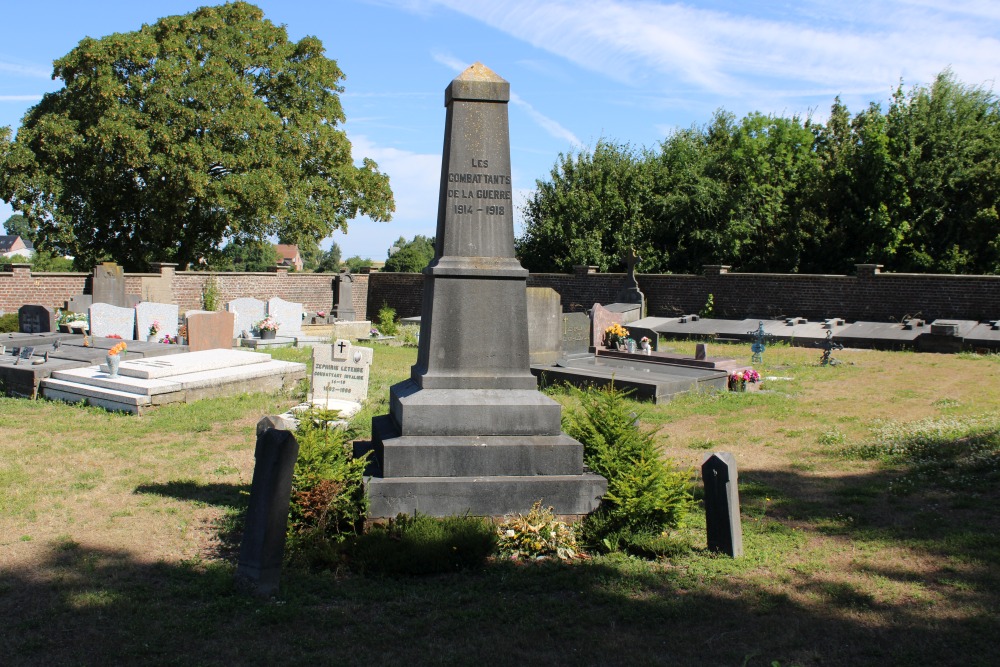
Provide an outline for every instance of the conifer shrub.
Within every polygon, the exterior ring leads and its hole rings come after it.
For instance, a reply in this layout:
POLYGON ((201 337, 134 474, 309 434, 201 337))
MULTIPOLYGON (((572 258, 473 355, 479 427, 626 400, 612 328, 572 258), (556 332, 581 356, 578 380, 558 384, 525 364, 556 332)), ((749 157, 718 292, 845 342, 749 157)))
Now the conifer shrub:
POLYGON ((584 462, 590 469, 608 479, 608 490, 597 509, 585 518, 580 526, 579 537, 584 544, 600 550, 623 551, 646 556, 670 555, 684 546, 668 534, 669 530, 680 526, 693 504, 691 470, 677 470, 673 461, 662 459, 656 447, 653 434, 640 429, 638 416, 633 412, 634 404, 627 400, 628 393, 612 386, 605 389, 588 388, 584 390, 571 388, 571 392, 580 399, 580 408, 566 410, 564 420, 564 431, 584 445, 584 462))
POLYGON ((362 574, 407 575, 421 575, 438 574, 482 567, 496 545, 496 532, 491 522, 480 517, 454 516, 439 518, 418 514, 412 516, 401 514, 387 524, 372 526, 368 532, 353 539, 346 546, 351 568, 362 574))
POLYGON ((19 331, 19 322, 17 313, 9 313, 7 314, 0 314, 0 333, 17 332, 19 331))
POLYGON ((314 407, 299 414, 300 423, 296 431, 299 453, 293 476, 288 529, 288 551, 291 557, 315 565, 338 558, 336 544, 362 531, 368 508, 368 501, 364 491, 363 478, 368 456, 355 458, 352 451, 351 434, 343 428, 333 425, 337 412, 314 407))
POLYGON ((387 336, 393 336, 397 335, 399 327, 396 317, 396 310, 384 303, 380 309, 378 315, 378 323, 377 327, 380 333, 387 336))

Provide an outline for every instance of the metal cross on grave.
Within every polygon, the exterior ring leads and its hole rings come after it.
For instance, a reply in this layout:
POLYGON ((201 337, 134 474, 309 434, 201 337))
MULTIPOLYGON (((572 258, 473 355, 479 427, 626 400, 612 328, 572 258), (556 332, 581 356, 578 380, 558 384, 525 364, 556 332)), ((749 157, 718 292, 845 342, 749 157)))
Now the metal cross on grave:
POLYGON ((839 364, 840 361, 832 357, 832 352, 835 350, 841 350, 844 348, 843 344, 837 343, 833 341, 833 331, 828 329, 824 342, 819 344, 824 351, 821 360, 821 366, 831 365, 831 366, 839 364))
POLYGON ((746 333, 754 338, 751 347, 752 354, 751 363, 762 363, 762 355, 766 348, 766 344, 770 343, 774 336, 765 332, 763 322, 760 321, 758 327, 755 331, 750 331, 746 333))
POLYGON ((339 351, 342 354, 346 345, 345 341, 341 341, 336 345, 338 345, 339 351))
POLYGON ((636 252, 634 248, 630 248, 628 253, 623 258, 626 264, 627 270, 627 280, 637 288, 638 284, 635 275, 635 266, 643 260, 636 252))

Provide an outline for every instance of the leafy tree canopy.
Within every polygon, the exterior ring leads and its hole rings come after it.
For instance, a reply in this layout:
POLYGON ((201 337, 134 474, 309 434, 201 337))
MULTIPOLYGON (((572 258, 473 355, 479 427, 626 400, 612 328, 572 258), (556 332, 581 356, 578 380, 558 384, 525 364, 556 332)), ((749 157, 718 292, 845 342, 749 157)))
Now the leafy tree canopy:
POLYGON ((280 263, 281 258, 273 244, 267 241, 248 240, 241 242, 233 242, 226 246, 219 255, 219 259, 210 263, 211 269, 244 272, 265 272, 280 263))
POLYGON ((853 117, 837 98, 826 124, 752 113, 741 119, 720 110, 708 125, 674 132, 652 150, 637 150, 605 141, 575 155, 560 155, 547 181, 541 181, 524 208, 525 229, 516 246, 521 263, 530 270, 568 272, 576 264, 598 265, 602 270, 615 269, 630 246, 644 258, 640 271, 699 273, 705 264, 729 264, 736 270, 847 273, 858 263, 881 263, 889 270, 946 273, 1000 273, 1000 101, 992 91, 962 84, 947 70, 929 87, 899 88, 886 111, 874 103, 853 117))
POLYGON ((362 258, 356 255, 348 258, 343 262, 352 273, 358 273, 363 267, 371 267, 373 264, 373 260, 369 258, 362 258))
POLYGON ((13 142, 8 128, 0 128, 0 194, 39 228, 39 245, 74 254, 82 267, 110 257, 130 269, 142 269, 151 261, 195 262, 230 241, 263 240, 272 234, 296 243, 306 236, 318 242, 359 214, 387 221, 395 207, 387 176, 368 158, 355 165, 347 135, 338 127, 345 119, 339 100, 341 71, 314 36, 291 43, 284 28, 265 20, 261 9, 241 1, 162 19, 137 31, 84 40, 55 64, 54 75, 66 84, 28 111, 13 142))
POLYGON ((322 252, 321 256, 315 271, 320 272, 337 273, 340 271, 341 257, 341 248, 334 242, 327 251, 322 252))
POLYGON ((434 259, 434 238, 420 235, 416 235, 411 241, 407 242, 404 237, 400 237, 393 246, 397 249, 390 252, 383 270, 387 272, 411 272, 416 273, 421 271, 434 259))
POLYGON ((35 231, 25 217, 21 214, 16 213, 7 218, 3 225, 5 234, 19 236, 23 239, 27 239, 34 242, 35 231))

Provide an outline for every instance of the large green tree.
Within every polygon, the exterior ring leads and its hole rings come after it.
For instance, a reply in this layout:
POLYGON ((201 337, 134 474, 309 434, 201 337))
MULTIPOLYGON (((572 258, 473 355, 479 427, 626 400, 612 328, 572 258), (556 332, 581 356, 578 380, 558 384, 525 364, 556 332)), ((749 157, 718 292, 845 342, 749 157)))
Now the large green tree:
POLYGON ((524 267, 535 272, 569 272, 574 265, 595 265, 604 271, 622 266, 624 254, 634 247, 645 260, 642 265, 646 271, 658 267, 660 263, 650 242, 650 205, 653 193, 653 174, 647 165, 648 153, 601 139, 592 150, 583 149, 574 154, 560 154, 548 181, 536 180, 536 191, 523 208, 525 231, 516 241, 516 252, 524 267))
POLYGON ((400 237, 394 245, 395 251, 391 250, 383 268, 387 272, 407 272, 416 273, 421 271, 434 259, 434 238, 420 235, 416 235, 409 243, 404 237, 400 237))
POLYGON ((297 241, 306 236, 318 242, 359 214, 387 221, 395 207, 387 178, 367 157, 356 166, 346 134, 338 126, 346 120, 339 100, 341 71, 314 36, 290 42, 285 29, 265 19, 260 9, 242 1, 164 18, 137 31, 84 40, 55 64, 54 76, 66 82, 64 88, 48 95, 27 113, 14 141, 0 128, 0 194, 40 229, 39 244, 75 255, 81 266, 109 257, 134 270, 154 260, 189 263, 231 241, 263 240, 270 234, 297 241))

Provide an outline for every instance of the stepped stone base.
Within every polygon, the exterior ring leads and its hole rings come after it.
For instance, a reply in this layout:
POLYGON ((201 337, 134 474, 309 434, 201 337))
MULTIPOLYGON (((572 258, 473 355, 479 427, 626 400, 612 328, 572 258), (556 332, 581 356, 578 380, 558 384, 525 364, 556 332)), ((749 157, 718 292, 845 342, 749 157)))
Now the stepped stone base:
POLYGON ((401 513, 412 515, 416 512, 433 516, 445 516, 465 514, 476 516, 501 516, 514 513, 526 513, 535 501, 541 501, 544 506, 552 506, 556 515, 585 515, 597 508, 601 496, 606 492, 607 482, 603 477, 592 474, 575 475, 458 477, 421 477, 367 478, 366 486, 370 502, 369 518, 391 518, 401 513))

